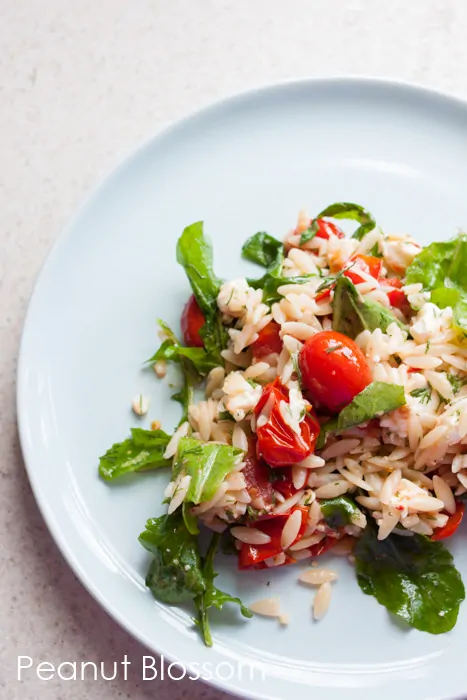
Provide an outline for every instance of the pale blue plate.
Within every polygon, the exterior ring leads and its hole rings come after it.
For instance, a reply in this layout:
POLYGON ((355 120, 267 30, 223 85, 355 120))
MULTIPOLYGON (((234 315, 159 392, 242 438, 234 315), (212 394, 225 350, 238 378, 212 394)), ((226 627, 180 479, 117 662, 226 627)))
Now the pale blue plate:
MULTIPOLYGON (((311 620, 312 591, 297 584, 298 568, 239 575, 232 558, 221 561, 220 585, 248 602, 278 594, 292 621, 287 629, 268 619, 242 620, 235 611, 212 615, 214 649, 204 648, 187 612, 156 603, 143 584, 148 557, 136 540, 147 518, 159 514, 166 473, 147 474, 123 484, 105 485, 96 474, 97 458, 114 442, 125 438, 131 425, 141 425, 128 409, 133 396, 141 391, 151 396, 150 419, 160 419, 169 431, 178 419, 178 406, 171 402, 169 381, 160 382, 140 365, 157 347, 156 319, 160 316, 176 327, 189 289, 183 271, 175 262, 175 241, 185 225, 201 219, 213 240, 217 274, 230 278, 250 269, 239 259, 242 242, 259 229, 280 237, 292 226, 299 208, 307 207, 312 214, 336 200, 356 201, 368 207, 386 230, 410 232, 423 242, 450 236, 467 221, 467 104, 452 98, 409 85, 358 79, 305 80, 266 88, 220 102, 168 128, 132 155, 90 198, 55 246, 41 274, 30 305, 20 352, 18 410, 22 447, 34 492, 50 531, 69 562, 86 587, 117 621, 151 649, 183 662, 222 664, 211 683, 248 698, 358 700, 371 692, 384 699, 452 698, 466 695, 464 658, 467 635, 467 603, 462 609, 454 632, 437 637, 400 627, 376 601, 360 592, 352 568, 344 559, 331 562, 340 572, 329 614, 318 625, 311 620), (256 663, 261 669, 251 677, 229 665, 256 663)), ((461 533, 452 544, 457 564, 467 581, 467 549, 461 533)))

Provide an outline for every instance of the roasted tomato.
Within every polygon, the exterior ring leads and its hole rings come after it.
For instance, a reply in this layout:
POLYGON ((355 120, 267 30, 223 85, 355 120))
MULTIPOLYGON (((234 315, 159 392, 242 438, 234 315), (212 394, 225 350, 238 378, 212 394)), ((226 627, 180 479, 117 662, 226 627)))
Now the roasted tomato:
POLYGON ((355 284, 358 284, 366 280, 359 274, 359 270, 377 279, 380 277, 383 263, 381 259, 377 257, 358 254, 351 257, 349 261, 350 268, 343 273, 346 276, 355 284))
POLYGON ((205 323, 205 318, 198 304, 194 295, 191 295, 184 308, 181 318, 181 328, 184 341, 187 346, 199 347, 203 347, 203 341, 200 334, 200 330, 205 323))
POLYGON ((299 462, 312 453, 319 433, 320 427, 316 416, 310 406, 304 418, 299 424, 300 434, 295 431, 284 418, 281 404, 289 405, 289 392, 278 379, 264 387, 262 395, 255 409, 255 414, 257 421, 256 433, 258 438, 257 447, 258 456, 262 457, 270 466, 275 467, 285 466, 299 462))
POLYGON ((256 439, 250 438, 248 443, 249 447, 248 451, 244 459, 245 465, 242 472, 246 482, 246 489, 252 500, 252 507, 259 510, 271 508, 273 504, 274 495, 273 494, 273 486, 270 479, 270 469, 266 462, 257 456, 256 449, 256 439))
POLYGON ((363 353, 353 340, 340 333, 332 331, 323 331, 311 336, 305 343, 299 354, 299 362, 304 389, 308 392, 312 400, 319 403, 333 413, 337 413, 344 407, 372 381, 371 371, 363 353))
POLYGON ((272 321, 261 330, 256 341, 251 346, 254 358, 258 360, 267 356, 273 353, 280 353, 282 349, 283 345, 280 335, 280 326, 274 321, 272 321))
POLYGON ((459 526, 463 518, 465 510, 465 505, 461 502, 457 502, 456 512, 450 516, 445 526, 436 530, 432 536, 431 540, 440 540, 445 539, 453 535, 459 526))
MULTIPOLYGON (((303 506, 293 508, 290 512, 271 517, 267 519, 254 522, 253 527, 268 535, 272 539, 266 544, 258 545, 254 545, 243 543, 239 552, 239 558, 238 562, 240 570, 254 566, 256 568, 267 559, 283 552, 281 544, 281 538, 283 529, 291 513, 299 509, 302 515, 300 527, 297 535, 292 544, 295 544, 303 535, 305 531, 308 519, 308 508, 303 506)), ((286 560, 284 563, 291 563, 286 560)))
POLYGON ((398 278, 386 278, 380 281, 383 287, 389 287, 387 294, 390 303, 392 307, 397 308, 404 312, 410 310, 410 306, 406 296, 401 287, 403 286, 402 281, 398 278))
POLYGON ((344 232, 335 224, 325 219, 317 219, 318 229, 316 237, 324 239, 329 239, 331 233, 339 238, 344 238, 345 236, 344 232))

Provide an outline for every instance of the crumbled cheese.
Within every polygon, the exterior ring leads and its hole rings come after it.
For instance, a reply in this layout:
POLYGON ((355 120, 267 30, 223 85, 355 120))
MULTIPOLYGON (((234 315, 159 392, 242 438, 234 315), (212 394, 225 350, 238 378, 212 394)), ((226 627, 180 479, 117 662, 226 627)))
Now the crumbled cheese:
POLYGON ((452 309, 448 307, 442 310, 433 303, 428 302, 421 308, 411 325, 410 330, 412 337, 419 343, 425 343, 436 334, 440 333, 442 329, 450 326, 452 321, 452 309))
POLYGON ((392 240, 388 238, 383 243, 383 256, 388 265, 395 271, 401 273, 405 272, 406 268, 412 263, 414 258, 420 251, 420 246, 411 239, 407 238, 404 240, 392 240))
POLYGON ((148 412, 149 408, 149 398, 141 394, 136 396, 135 396, 132 402, 132 409, 135 414, 139 416, 143 416, 148 412))
POLYGON ((217 303, 221 312, 233 317, 238 318, 244 315, 246 310, 248 297, 250 288, 245 278, 238 278, 233 280, 225 282, 221 287, 217 299, 217 303))
POLYGON ((224 395, 223 402, 225 409, 230 412, 236 421, 244 420, 245 416, 252 412, 261 397, 262 391, 261 385, 257 384, 250 384, 244 377, 241 371, 234 371, 229 374, 226 379, 223 386, 224 395))
POLYGON ((286 424, 290 426, 295 433, 301 436, 300 422, 304 419, 309 406, 308 402, 304 399, 300 390, 294 388, 289 391, 289 403, 281 401, 279 406, 282 417, 286 424))

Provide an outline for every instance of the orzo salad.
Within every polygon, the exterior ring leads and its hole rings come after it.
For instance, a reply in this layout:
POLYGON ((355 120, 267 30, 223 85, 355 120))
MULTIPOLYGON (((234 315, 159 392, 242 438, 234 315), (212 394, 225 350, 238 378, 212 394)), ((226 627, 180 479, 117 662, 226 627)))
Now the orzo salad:
MULTIPOLYGON (((173 398, 181 404, 183 415, 174 433, 168 435, 155 420, 151 430, 132 428, 130 438, 112 446, 100 460, 99 473, 107 481, 135 472, 166 467, 171 473, 164 495, 166 514, 148 520, 139 541, 153 556, 145 583, 158 600, 175 605, 193 600, 199 628, 207 645, 212 643, 208 619, 208 608, 235 602, 247 618, 254 612, 287 621, 279 601, 265 598, 248 607, 215 586, 214 558, 218 549, 234 554, 240 570, 269 569, 301 563, 313 565, 296 578, 315 587, 314 614, 318 619, 326 612, 336 574, 318 561, 325 552, 348 555, 361 589, 414 628, 436 634, 451 630, 466 592, 444 541, 453 536, 462 520, 467 489, 467 233, 423 248, 409 236, 383 233, 367 210, 352 203, 331 204, 312 220, 303 211, 283 242, 262 231, 250 237, 242 247, 243 257, 263 268, 259 276, 222 281, 214 274, 212 248, 200 221, 187 227, 178 240, 176 254, 187 275, 193 291, 181 315, 181 337, 160 320, 161 346, 148 362, 159 378, 164 378, 168 362, 177 365, 183 382, 173 398), (199 542, 200 529, 213 531, 211 541, 205 552, 199 542), (354 234, 346 236, 337 221, 346 219, 354 234)), ((132 407, 139 416, 148 413, 148 397, 136 397, 132 407)))

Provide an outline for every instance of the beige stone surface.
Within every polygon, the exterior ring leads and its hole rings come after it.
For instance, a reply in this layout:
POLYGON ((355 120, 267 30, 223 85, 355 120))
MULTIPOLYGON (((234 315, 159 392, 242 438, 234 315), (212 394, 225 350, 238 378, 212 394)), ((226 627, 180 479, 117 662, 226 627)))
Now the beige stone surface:
POLYGON ((0 586, 0 697, 4 700, 73 700, 220 699, 222 694, 200 683, 160 681, 142 683, 139 665, 144 649, 101 610, 64 562, 46 529, 31 494, 19 449, 15 419, 15 373, 19 340, 28 301, 39 268, 74 208, 97 182, 136 145, 165 124, 210 101, 236 91, 288 77, 357 73, 408 79, 467 96, 467 3, 455 0, 235 0, 0 0, 0 586), (17 655, 30 655, 36 662, 93 659, 110 663, 127 653, 133 664, 128 680, 72 682, 36 680, 32 674, 21 684, 16 679, 17 655))

